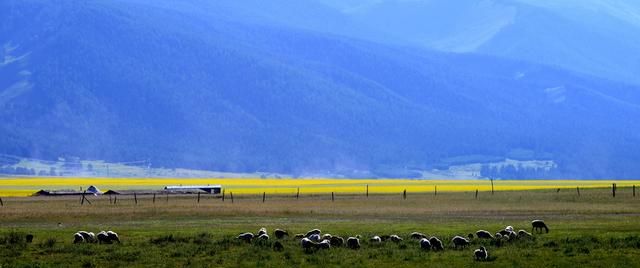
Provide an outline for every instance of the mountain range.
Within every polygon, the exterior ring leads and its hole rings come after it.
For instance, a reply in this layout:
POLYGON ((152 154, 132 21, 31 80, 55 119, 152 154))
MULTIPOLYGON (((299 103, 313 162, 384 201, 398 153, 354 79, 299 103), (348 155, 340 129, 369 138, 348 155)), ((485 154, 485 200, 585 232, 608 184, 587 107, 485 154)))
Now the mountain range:
POLYGON ((153 165, 235 172, 274 172, 290 174, 340 174, 346 176, 389 177, 409 176, 416 170, 444 169, 453 163, 491 162, 497 159, 553 160, 558 169, 543 176, 571 178, 637 178, 640 174, 640 121, 640 93, 636 78, 638 23, 634 5, 626 2, 584 1, 369 1, 365 0, 183 1, 112 0, 76 1, 8 0, 0 4, 0 153, 53 160, 63 155, 118 162, 149 159, 153 165))

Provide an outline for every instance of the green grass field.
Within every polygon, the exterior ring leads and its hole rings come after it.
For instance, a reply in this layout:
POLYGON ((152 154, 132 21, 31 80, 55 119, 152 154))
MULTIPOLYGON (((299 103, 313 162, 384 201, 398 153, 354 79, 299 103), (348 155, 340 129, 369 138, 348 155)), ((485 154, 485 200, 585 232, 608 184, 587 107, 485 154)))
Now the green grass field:
POLYGON ((0 207, 0 267, 318 267, 413 267, 424 266, 447 267, 578 267, 640 267, 640 198, 633 197, 630 188, 619 188, 616 198, 611 197, 611 189, 583 189, 578 197, 576 190, 532 190, 528 191, 480 192, 478 200, 473 192, 410 193, 405 201, 400 194, 358 195, 337 195, 334 202, 328 194, 302 195, 298 201, 291 196, 269 196, 264 204, 261 195, 237 195, 231 200, 203 196, 198 204, 195 196, 170 197, 168 203, 165 197, 157 197, 154 204, 151 196, 138 196, 137 206, 131 196, 119 196, 116 204, 111 204, 108 197, 88 197, 92 204, 80 205, 79 197, 16 197, 3 199, 4 206, 0 207), (358 250, 341 248, 312 252, 302 251, 298 240, 291 238, 283 241, 285 250, 277 253, 271 249, 271 242, 246 244, 234 238, 241 232, 255 232, 264 225, 271 233, 274 228, 286 229, 292 234, 305 232, 313 228, 344 237, 362 235, 362 248, 358 250), (516 240, 498 245, 491 241, 472 241, 471 247, 461 250, 454 250, 449 240, 455 235, 464 235, 483 228, 494 233, 508 225, 531 232, 531 219, 544 219, 551 229, 550 234, 534 235, 533 240, 516 240), (122 244, 72 244, 72 234, 80 230, 92 231, 113 230, 120 234, 122 244), (447 245, 444 252, 421 251, 417 242, 409 239, 408 234, 414 230, 439 237, 447 245), (368 239, 372 235, 398 234, 406 239, 400 243, 387 242, 380 245, 369 244, 368 239), (472 259, 473 249, 486 245, 491 257, 488 262, 477 262, 472 259), (23 236, 29 232, 35 236, 33 243, 25 244, 23 236))

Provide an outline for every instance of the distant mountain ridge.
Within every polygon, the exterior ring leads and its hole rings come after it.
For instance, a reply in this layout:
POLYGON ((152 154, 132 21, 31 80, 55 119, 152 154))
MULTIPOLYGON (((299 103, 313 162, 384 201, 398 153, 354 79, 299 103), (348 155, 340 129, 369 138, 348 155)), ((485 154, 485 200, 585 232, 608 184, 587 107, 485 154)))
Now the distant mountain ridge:
POLYGON ((372 42, 320 31, 291 27, 259 17, 244 21, 246 9, 203 1, 73 1, 57 3, 31 0, 0 2, 0 43, 3 47, 0 80, 0 153, 47 159, 65 155, 116 162, 149 159, 157 166, 190 168, 242 173, 267 172, 290 174, 332 174, 393 177, 406 175, 413 171, 447 167, 448 160, 483 155, 487 160, 517 154, 526 160, 552 160, 559 165, 553 176, 587 178, 630 178, 639 176, 640 138, 640 91, 635 87, 543 65, 474 54, 456 54, 372 42))

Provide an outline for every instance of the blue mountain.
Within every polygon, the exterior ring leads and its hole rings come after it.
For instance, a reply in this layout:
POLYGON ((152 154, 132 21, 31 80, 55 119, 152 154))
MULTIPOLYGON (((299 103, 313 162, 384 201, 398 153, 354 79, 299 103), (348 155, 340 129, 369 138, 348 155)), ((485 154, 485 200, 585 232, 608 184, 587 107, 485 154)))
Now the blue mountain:
MULTIPOLYGON (((283 19, 287 13, 263 15, 237 1, 146 1, 138 0, 72 1, 8 0, 0 3, 0 143, 0 153, 51 159, 64 155, 112 161, 151 159, 155 166, 196 168, 240 172, 269 171, 294 174, 319 173, 377 176, 409 176, 408 170, 446 169, 447 159, 470 157, 484 161, 518 155, 524 160, 547 159, 558 163, 558 170, 543 176, 590 178, 632 178, 640 175, 636 160, 640 158, 640 92, 638 87, 548 65, 478 53, 453 53, 370 40, 326 31, 334 25, 324 25, 326 30, 293 26, 283 19)), ((326 3, 317 3, 317 7, 291 17, 291 21, 315 14, 335 14, 337 23, 343 17, 326 3)))

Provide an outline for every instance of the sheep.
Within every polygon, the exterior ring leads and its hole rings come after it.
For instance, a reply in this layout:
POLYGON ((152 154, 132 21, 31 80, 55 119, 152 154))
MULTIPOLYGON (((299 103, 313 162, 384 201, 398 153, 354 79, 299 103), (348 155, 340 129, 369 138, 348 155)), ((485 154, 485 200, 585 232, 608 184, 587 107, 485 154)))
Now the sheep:
POLYGON ((382 241, 386 241, 390 239, 390 235, 382 235, 381 237, 382 241))
POLYGON ((467 236, 467 237, 470 241, 474 239, 474 235, 471 233, 470 232, 467 236))
POLYGON ((281 242, 277 241, 276 241, 273 246, 273 250, 276 251, 280 251, 284 250, 284 247, 281 242))
POLYGON ((317 248, 317 243, 316 243, 312 241, 308 238, 304 237, 306 238, 302 238, 300 244, 301 242, 301 246, 304 250, 308 250, 312 249, 317 248))
POLYGON ((296 239, 301 239, 305 237, 305 234, 295 234, 294 237, 296 239))
POLYGON ((312 235, 317 234, 317 235, 321 234, 321 231, 318 229, 314 229, 309 231, 305 234, 305 237, 308 237, 312 235))
POLYGON ((508 236, 510 232, 506 230, 500 230, 498 233, 502 235, 504 238, 504 236, 508 236))
POLYGON ((543 228, 546 232, 547 233, 549 233, 549 229, 543 220, 534 220, 531 222, 532 226, 532 232, 533 234, 534 230, 538 230, 540 234, 541 233, 543 228))
POLYGON ((331 247, 331 245, 330 240, 326 240, 326 239, 317 244, 317 248, 322 249, 330 249, 331 247))
POLYGON ((435 251, 441 250, 444 250, 444 248, 441 240, 436 237, 431 237, 429 240, 430 244, 431 242, 432 248, 435 251))
POLYGON ((119 243, 120 243, 120 240, 118 234, 112 231, 107 231, 106 233, 107 235, 111 241, 115 241, 119 243))
POLYGON ((500 233, 496 233, 495 239, 498 240, 502 239, 503 237, 504 236, 500 233))
POLYGON ((324 234, 321 238, 321 240, 330 240, 332 236, 331 234, 324 234))
POLYGON ((428 237, 424 234, 419 232, 412 232, 410 235, 411 239, 422 240, 420 239, 426 238, 428 237))
POLYGON ((33 241, 34 236, 31 234, 27 234, 25 238, 26 243, 32 243, 33 241))
POLYGON ((308 238, 313 241, 316 242, 320 241, 321 240, 321 236, 318 234, 313 234, 307 237, 308 238))
POLYGON ((260 236, 264 234, 267 234, 267 229, 265 227, 261 227, 263 228, 260 228, 257 234, 256 235, 256 236, 260 236))
POLYGON ((397 235, 390 235, 390 240, 393 242, 398 243, 402 241, 403 241, 403 239, 397 235))
POLYGON ((532 236, 532 234, 524 230, 519 230, 518 233, 518 238, 531 238, 532 236))
POLYGON ((368 240, 372 243, 381 243, 382 241, 382 239, 378 236, 374 236, 368 240))
POLYGON ((470 243, 471 242, 467 239, 461 236, 456 236, 452 238, 452 243, 453 243, 455 248, 461 247, 464 248, 464 247, 469 245, 470 243))
POLYGON ((73 242, 74 244, 81 243, 85 242, 85 240, 83 236, 78 232, 77 231, 74 235, 74 239, 73 242))
POLYGON ((248 233, 243 233, 238 236, 237 239, 242 240, 248 243, 254 238, 254 234, 247 232, 248 233))
POLYGON ((275 229, 274 232, 275 237, 278 239, 282 239, 288 236, 289 236, 288 232, 284 230, 280 229, 275 229))
POLYGON ((511 231, 508 235, 508 240, 511 241, 517 239, 518 237, 516 233, 512 231, 512 233, 511 231))
POLYGON ((513 232, 514 230, 513 226, 508 226, 504 229, 509 232, 513 232))
POLYGON ((96 236, 91 232, 83 231, 79 231, 76 233, 79 233, 84 238, 84 242, 91 243, 96 241, 96 236))
POLYGON ((265 240, 265 241, 270 239, 270 238, 268 234, 265 233, 260 235, 256 238, 260 240, 265 240))
POLYGON ((430 242, 429 239, 425 238, 423 238, 419 241, 421 249, 425 250, 429 250, 433 247, 432 246, 430 242))
POLYGON ((474 252, 475 260, 478 261, 483 261, 487 260, 488 256, 488 253, 485 247, 483 246, 479 247, 481 248, 475 250, 474 252))
POLYGON ((360 242, 358 238, 354 237, 349 237, 346 242, 348 248, 353 249, 359 249, 360 247, 360 242))
POLYGON ((483 230, 478 230, 476 233, 477 238, 482 239, 494 239, 494 235, 493 237, 490 232, 483 230))
POLYGON ((330 242, 331 246, 338 247, 340 247, 344 245, 344 243, 345 243, 343 238, 338 236, 333 236, 330 240, 330 242))
POLYGON ((102 244, 102 243, 106 243, 108 244, 112 243, 112 242, 107 233, 108 232, 102 231, 98 233, 96 237, 97 237, 98 242, 102 244))

